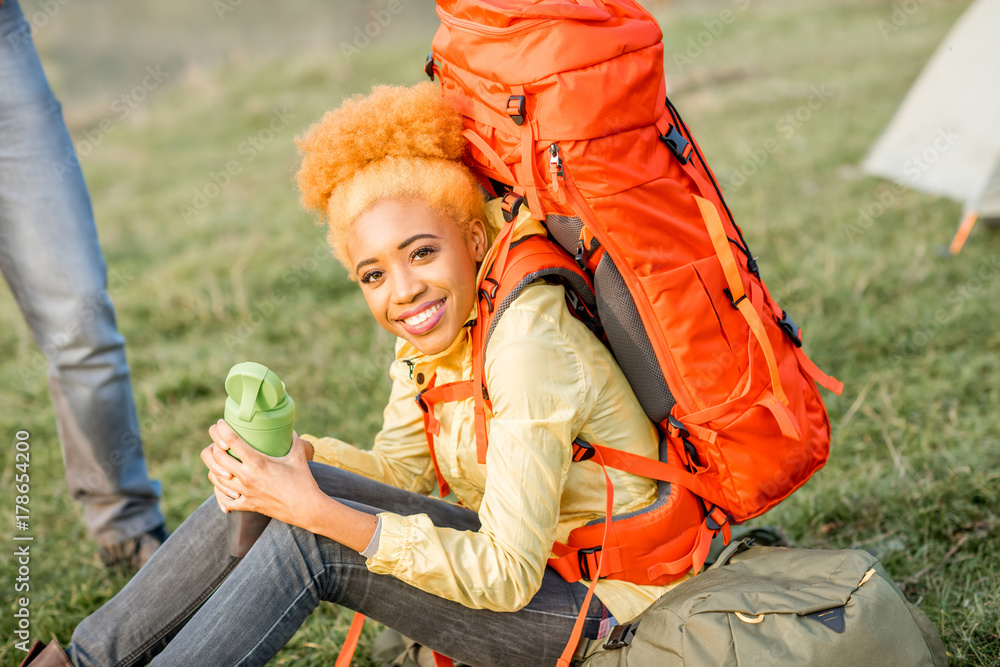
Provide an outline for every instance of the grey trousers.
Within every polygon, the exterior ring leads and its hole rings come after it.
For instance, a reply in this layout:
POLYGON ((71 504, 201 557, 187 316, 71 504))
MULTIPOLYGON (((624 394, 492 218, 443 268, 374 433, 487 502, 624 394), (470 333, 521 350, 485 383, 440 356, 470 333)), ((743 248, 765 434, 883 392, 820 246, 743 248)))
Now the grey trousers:
POLYGON ((66 467, 66 482, 73 498, 82 502, 87 530, 101 544, 110 544, 139 535, 165 521, 159 508, 160 488, 147 474, 122 335, 118 331, 108 291, 106 268, 98 241, 89 195, 58 102, 50 90, 17 0, 6 0, 0 7, 0 268, 42 353, 19 362, 19 377, 27 384, 46 371, 66 467))
MULTIPOLYGON (((479 667, 554 665, 567 641, 587 590, 582 583, 568 583, 549 567, 539 590, 527 606, 513 613, 471 609, 419 590, 391 576, 370 573, 362 556, 332 540, 274 520, 242 560, 228 556, 226 519, 212 496, 188 518, 116 597, 78 625, 67 651, 76 667, 129 667, 151 663, 158 666, 219 667, 264 665, 284 646, 320 601, 329 601, 360 612, 445 655, 479 667)), ((310 467, 321 489, 370 514, 383 510, 406 514, 426 513, 436 525, 477 531, 479 519, 473 511, 392 487, 326 465, 313 463, 310 467)), ((596 637, 606 610, 595 596, 589 608, 583 636, 596 637)))

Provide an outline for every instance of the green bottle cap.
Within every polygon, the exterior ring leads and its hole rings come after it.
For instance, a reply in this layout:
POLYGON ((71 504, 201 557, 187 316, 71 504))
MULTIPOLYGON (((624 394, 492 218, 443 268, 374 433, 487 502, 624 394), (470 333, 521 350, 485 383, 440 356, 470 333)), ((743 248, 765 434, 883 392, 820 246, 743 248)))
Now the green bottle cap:
POLYGON ((271 456, 280 457, 287 454, 291 446, 295 410, 293 400, 286 393, 284 383, 269 368, 254 362, 244 362, 234 366, 230 371, 225 382, 227 397, 224 416, 225 421, 249 444, 259 451, 271 456))

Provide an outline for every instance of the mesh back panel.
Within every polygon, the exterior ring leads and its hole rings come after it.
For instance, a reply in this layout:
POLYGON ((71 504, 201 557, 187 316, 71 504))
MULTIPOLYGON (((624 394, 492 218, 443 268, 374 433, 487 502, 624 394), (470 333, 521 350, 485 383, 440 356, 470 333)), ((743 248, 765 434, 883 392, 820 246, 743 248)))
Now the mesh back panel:
POLYGON ((598 266, 594 278, 598 313, 617 360, 644 410, 653 421, 659 424, 668 417, 675 401, 667 385, 631 295, 610 255, 605 253, 598 266))
MULTIPOLYGON (((667 418, 675 402, 663 375, 631 294, 609 255, 605 254, 598 266, 594 276, 598 313, 616 358, 645 412, 654 422, 659 423, 667 418)), ((575 253, 582 226, 581 218, 556 215, 547 215, 545 224, 553 238, 570 253, 575 253)), ((595 237, 589 250, 594 250, 599 245, 595 237)))
MULTIPOLYGON (((598 314, 616 358, 644 410, 653 421, 659 423, 667 418, 675 402, 664 378, 631 294, 610 256, 604 254, 594 275, 598 314)), ((575 253, 583 225, 579 217, 548 215, 545 222, 551 236, 568 252, 575 253)), ((613 516, 614 521, 641 515, 657 509, 667 503, 672 487, 668 482, 659 481, 657 485, 657 499, 649 506, 633 512, 613 516)), ((668 448, 665 434, 660 434, 659 455, 661 461, 668 462, 668 448)), ((587 525, 604 524, 605 518, 592 520, 587 525)), ((599 244, 594 238, 590 250, 595 250, 599 244)))
POLYGON ((571 217, 556 215, 546 215, 545 225, 552 236, 565 250, 571 254, 575 252, 577 243, 582 229, 582 223, 579 217, 571 217))

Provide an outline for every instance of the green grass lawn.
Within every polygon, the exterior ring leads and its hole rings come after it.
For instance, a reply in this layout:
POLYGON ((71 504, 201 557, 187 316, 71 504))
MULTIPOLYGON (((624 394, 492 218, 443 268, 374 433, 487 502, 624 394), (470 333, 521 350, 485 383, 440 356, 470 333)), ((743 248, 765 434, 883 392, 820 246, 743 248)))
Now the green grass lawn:
MULTIPOLYGON (((848 385, 842 398, 826 394, 833 430, 831 462, 788 501, 756 522, 781 525, 800 546, 869 549, 879 556, 907 594, 938 626, 955 664, 990 665, 1000 663, 1000 539, 1000 451, 996 419, 1000 411, 1000 259, 997 233, 980 228, 958 258, 942 259, 936 250, 950 240, 961 206, 862 176, 856 166, 966 2, 924 3, 898 30, 884 37, 877 23, 893 14, 889 1, 720 2, 656 7, 665 33, 667 74, 675 101, 716 172, 773 294, 803 328, 811 358, 848 385), (862 218, 879 201, 885 212, 862 218)), ((296 402, 298 431, 333 435, 365 445, 379 429, 393 340, 373 323, 359 292, 326 252, 320 231, 297 205, 294 137, 347 94, 366 91, 373 82, 417 83, 429 43, 400 33, 372 44, 346 64, 335 42, 326 56, 250 57, 176 75, 152 93, 141 111, 118 121, 82 163, 93 197, 121 330, 125 334, 149 468, 163 484, 168 524, 174 529, 211 491, 197 453, 208 443, 207 427, 222 414, 224 377, 232 364, 249 358, 267 364, 283 378, 296 402), (231 161, 240 168, 228 179, 220 175, 231 161)), ((124 585, 125 579, 105 574, 62 480, 63 469, 42 362, 7 290, 0 293, 0 427, 6 446, 0 450, 0 513, 13 517, 13 434, 21 428, 31 432, 32 612, 34 634, 68 639, 74 626, 124 585)), ((337 651, 350 615, 324 603, 275 660, 274 664, 329 665, 337 651)), ((0 665, 17 665, 10 613, 0 619, 0 665)), ((14 566, 5 546, 0 585, 11 592, 14 566)), ((371 628, 367 629, 357 664, 366 664, 371 628)), ((11 546, 11 521, 3 522, 0 540, 11 546)), ((74 132, 81 141, 97 122, 74 132)))

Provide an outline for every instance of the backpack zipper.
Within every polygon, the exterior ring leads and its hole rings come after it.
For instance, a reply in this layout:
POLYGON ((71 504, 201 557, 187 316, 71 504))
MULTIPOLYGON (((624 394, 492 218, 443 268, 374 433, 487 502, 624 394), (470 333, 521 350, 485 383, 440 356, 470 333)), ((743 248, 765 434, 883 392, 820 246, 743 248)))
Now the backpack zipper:
POLYGON ((549 168, 550 176, 550 180, 553 192, 559 193, 559 179, 564 178, 563 162, 558 144, 553 142, 548 149, 550 156, 550 164, 549 168))

